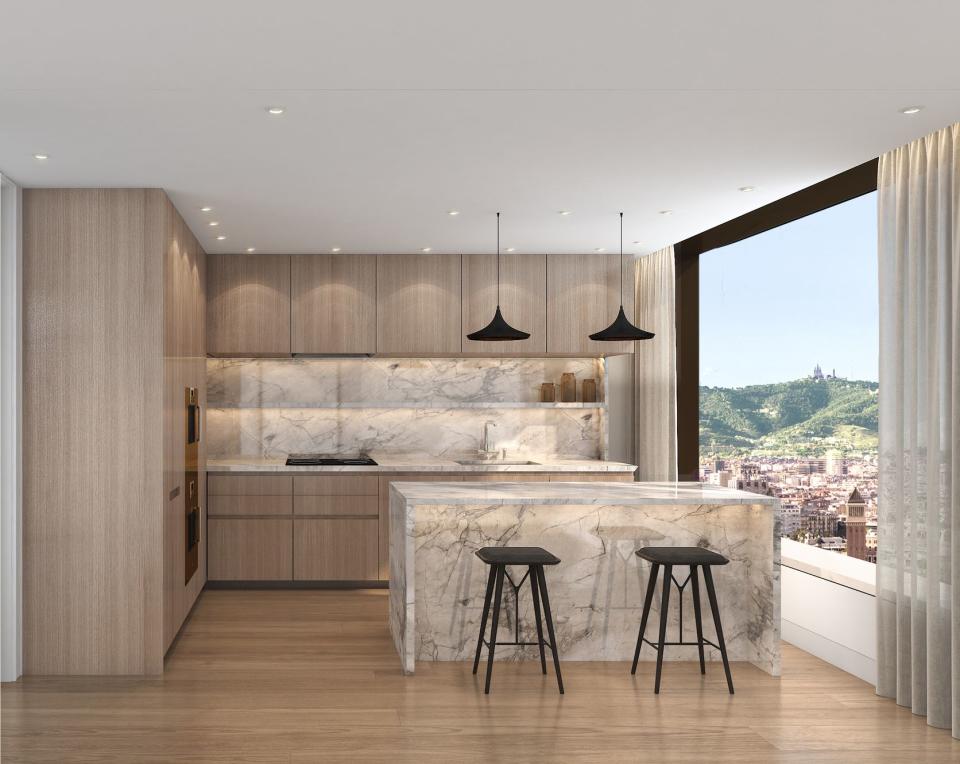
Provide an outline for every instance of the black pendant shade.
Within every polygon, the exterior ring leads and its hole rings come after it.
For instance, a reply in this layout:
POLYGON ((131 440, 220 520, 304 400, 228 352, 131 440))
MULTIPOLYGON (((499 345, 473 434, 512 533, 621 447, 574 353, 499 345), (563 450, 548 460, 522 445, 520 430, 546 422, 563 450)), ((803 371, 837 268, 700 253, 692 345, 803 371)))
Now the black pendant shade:
POLYGON ((511 326, 503 319, 499 305, 497 305, 494 317, 487 326, 475 332, 468 334, 467 339, 475 341, 509 341, 529 339, 530 333, 516 329, 511 326))
POLYGON ((477 341, 514 341, 528 339, 531 334, 514 328, 503 319, 499 303, 500 295, 500 257, 499 224, 500 215, 498 211, 497 217, 497 304, 494 317, 488 325, 481 329, 466 335, 468 340, 477 341))
POLYGON ((596 341, 636 341, 653 339, 655 334, 635 326, 627 319, 623 305, 623 235, 622 231, 623 215, 621 211, 620 216, 620 292, 621 302, 618 314, 613 323, 604 329, 589 335, 590 339, 596 341))

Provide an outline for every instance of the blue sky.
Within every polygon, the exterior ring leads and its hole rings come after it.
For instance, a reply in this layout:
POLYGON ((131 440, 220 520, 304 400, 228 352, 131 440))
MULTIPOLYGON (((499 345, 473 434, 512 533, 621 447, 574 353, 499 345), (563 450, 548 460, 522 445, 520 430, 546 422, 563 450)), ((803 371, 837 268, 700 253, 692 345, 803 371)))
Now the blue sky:
POLYGON ((700 373, 702 385, 731 387, 790 380, 810 375, 815 364, 842 377, 876 381, 878 377, 878 340, 876 194, 871 193, 735 244, 703 254, 700 259, 700 373))

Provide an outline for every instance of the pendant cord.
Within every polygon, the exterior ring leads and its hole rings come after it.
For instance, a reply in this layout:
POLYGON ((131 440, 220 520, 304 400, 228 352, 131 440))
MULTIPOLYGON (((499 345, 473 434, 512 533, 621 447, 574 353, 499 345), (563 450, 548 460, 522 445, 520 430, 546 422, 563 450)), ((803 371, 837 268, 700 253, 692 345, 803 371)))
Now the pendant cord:
POLYGON ((497 306, 499 309, 500 291, 500 212, 497 212, 497 289, 497 306))
POLYGON ((620 270, 620 300, 621 308, 623 305, 623 213, 621 210, 620 215, 620 260, 619 264, 620 270))

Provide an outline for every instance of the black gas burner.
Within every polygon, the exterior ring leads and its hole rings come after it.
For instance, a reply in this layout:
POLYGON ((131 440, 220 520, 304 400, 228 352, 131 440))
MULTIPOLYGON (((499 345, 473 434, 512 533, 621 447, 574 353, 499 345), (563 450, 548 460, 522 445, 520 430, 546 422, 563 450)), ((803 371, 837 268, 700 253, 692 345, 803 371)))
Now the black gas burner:
POLYGON ((289 454, 286 461, 286 466, 376 466, 377 462, 368 456, 362 454, 356 455, 316 454, 289 454))

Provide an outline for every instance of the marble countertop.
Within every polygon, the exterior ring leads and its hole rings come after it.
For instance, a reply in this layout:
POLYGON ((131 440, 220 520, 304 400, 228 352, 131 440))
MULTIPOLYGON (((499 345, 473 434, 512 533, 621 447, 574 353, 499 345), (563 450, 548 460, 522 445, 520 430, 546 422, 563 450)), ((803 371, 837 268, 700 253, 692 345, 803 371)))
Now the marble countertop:
POLYGON ((410 505, 547 505, 748 505, 778 505, 777 498, 718 486, 693 482, 642 482, 636 483, 570 482, 538 483, 534 482, 440 483, 394 482, 390 489, 410 505))
MULTIPOLYGON (((446 472, 457 473, 522 472, 529 473, 552 472, 632 472, 636 469, 635 465, 612 461, 577 459, 565 459, 554 457, 529 457, 535 464, 512 465, 492 463, 464 465, 451 458, 433 456, 421 453, 384 453, 372 451, 368 454, 377 462, 377 466, 285 466, 285 457, 239 457, 208 459, 206 466, 207 472, 284 472, 297 473, 362 472, 373 473, 396 472, 446 472)), ((521 460, 527 457, 516 457, 521 460)))

